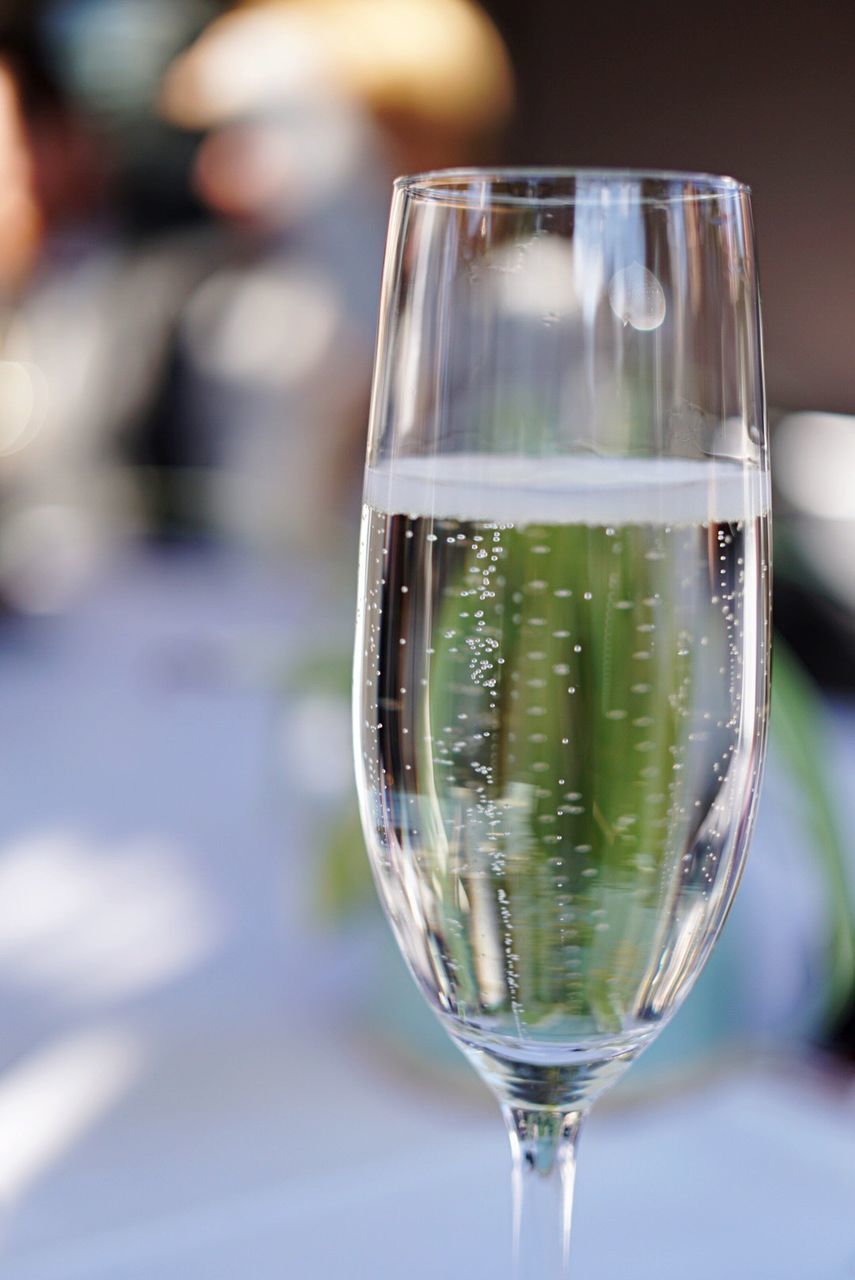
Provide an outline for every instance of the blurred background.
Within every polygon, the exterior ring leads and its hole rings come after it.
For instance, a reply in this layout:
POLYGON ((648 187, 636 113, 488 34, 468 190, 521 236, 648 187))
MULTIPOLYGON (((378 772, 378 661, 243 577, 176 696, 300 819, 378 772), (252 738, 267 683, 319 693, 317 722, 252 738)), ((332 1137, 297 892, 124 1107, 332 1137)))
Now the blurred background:
POLYGON ((776 673, 772 751, 751 864, 725 936, 692 999, 593 1124, 579 1214, 580 1273, 608 1277, 626 1264, 615 1221, 646 1223, 665 1203, 682 1226, 651 1276, 681 1275, 679 1237, 705 1230, 699 1187, 717 1180, 722 1241, 709 1255, 710 1277, 737 1253, 752 1278, 855 1275, 849 1211, 855 1167, 855 798, 855 360, 854 11, 850 3, 786 6, 594 5, 455 0, 3 0, 0 4, 0 699, 5 723, 0 826, 0 1248, 9 1280, 233 1275, 249 1262, 255 1276, 397 1274, 505 1274, 505 1155, 498 1117, 411 987, 375 906, 352 797, 348 692, 361 470, 390 180, 398 173, 461 163, 646 166, 728 172, 752 184, 761 256, 768 392, 776 474, 776 673), (804 1258, 780 1224, 798 1210, 806 1224, 804 1258))

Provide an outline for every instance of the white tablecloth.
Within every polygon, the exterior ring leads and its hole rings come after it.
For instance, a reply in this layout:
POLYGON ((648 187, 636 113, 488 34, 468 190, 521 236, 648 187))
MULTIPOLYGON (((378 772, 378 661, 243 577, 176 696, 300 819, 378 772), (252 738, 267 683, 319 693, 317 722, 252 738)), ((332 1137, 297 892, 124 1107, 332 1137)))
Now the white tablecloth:
MULTIPOLYGON (((508 1156, 499 1118, 484 1096, 438 1074, 412 1075, 360 1023, 354 998, 367 971, 358 940, 334 939, 312 915, 311 807, 288 768, 280 678, 313 616, 325 637, 349 624, 302 585, 221 554, 141 555, 123 564, 65 619, 6 625, 0 641, 0 694, 7 744, 0 815, 0 1255, 4 1280, 145 1280, 371 1276, 375 1279, 508 1276, 508 1156)), ((651 1103, 595 1115, 582 1145, 574 1255, 579 1276, 649 1280, 842 1280, 855 1274, 855 1106, 851 1094, 804 1077, 745 1069, 651 1103)))

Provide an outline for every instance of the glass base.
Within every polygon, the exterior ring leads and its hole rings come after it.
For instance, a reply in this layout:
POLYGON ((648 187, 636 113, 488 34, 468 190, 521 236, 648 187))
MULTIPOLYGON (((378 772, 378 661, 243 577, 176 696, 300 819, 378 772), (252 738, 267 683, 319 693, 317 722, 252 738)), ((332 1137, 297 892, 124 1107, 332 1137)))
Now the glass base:
POLYGON ((454 1034, 454 1040, 501 1103, 569 1112, 585 1113, 600 1095, 616 1083, 652 1037, 648 1036, 614 1045, 605 1045, 563 1053, 560 1062, 554 1059, 554 1051, 528 1050, 524 1056, 508 1056, 507 1045, 494 1045, 481 1039, 476 1043, 454 1034))

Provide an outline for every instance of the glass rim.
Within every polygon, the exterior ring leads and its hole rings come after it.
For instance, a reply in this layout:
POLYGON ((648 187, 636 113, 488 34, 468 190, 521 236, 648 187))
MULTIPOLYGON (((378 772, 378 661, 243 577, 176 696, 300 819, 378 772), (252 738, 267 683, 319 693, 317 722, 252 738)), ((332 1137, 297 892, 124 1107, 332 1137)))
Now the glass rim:
POLYGON ((590 201, 590 194, 581 194, 574 189, 551 189, 583 179, 606 188, 618 189, 632 183, 661 184, 665 189, 658 192, 641 192, 635 198, 641 203, 662 205, 688 203, 735 195, 750 197, 751 187, 736 178, 701 171, 611 167, 517 166, 473 167, 465 166, 431 170, 397 177, 393 184, 394 190, 414 200, 444 203, 459 207, 482 208, 487 204, 523 207, 556 206, 570 207, 590 201), (501 188, 527 182, 544 187, 541 192, 521 193, 501 188), (692 185, 697 190, 685 190, 692 185))

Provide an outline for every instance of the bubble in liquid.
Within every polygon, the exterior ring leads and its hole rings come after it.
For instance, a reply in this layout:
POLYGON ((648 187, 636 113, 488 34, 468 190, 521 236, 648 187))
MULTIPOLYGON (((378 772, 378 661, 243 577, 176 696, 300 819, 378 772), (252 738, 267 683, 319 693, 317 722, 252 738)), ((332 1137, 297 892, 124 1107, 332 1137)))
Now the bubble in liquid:
POLYGON ((638 331, 650 331, 659 327, 665 318, 666 310, 665 294, 659 281, 654 274, 637 261, 633 261, 630 265, 616 272, 610 281, 608 293, 613 314, 625 325, 630 325, 638 331))

